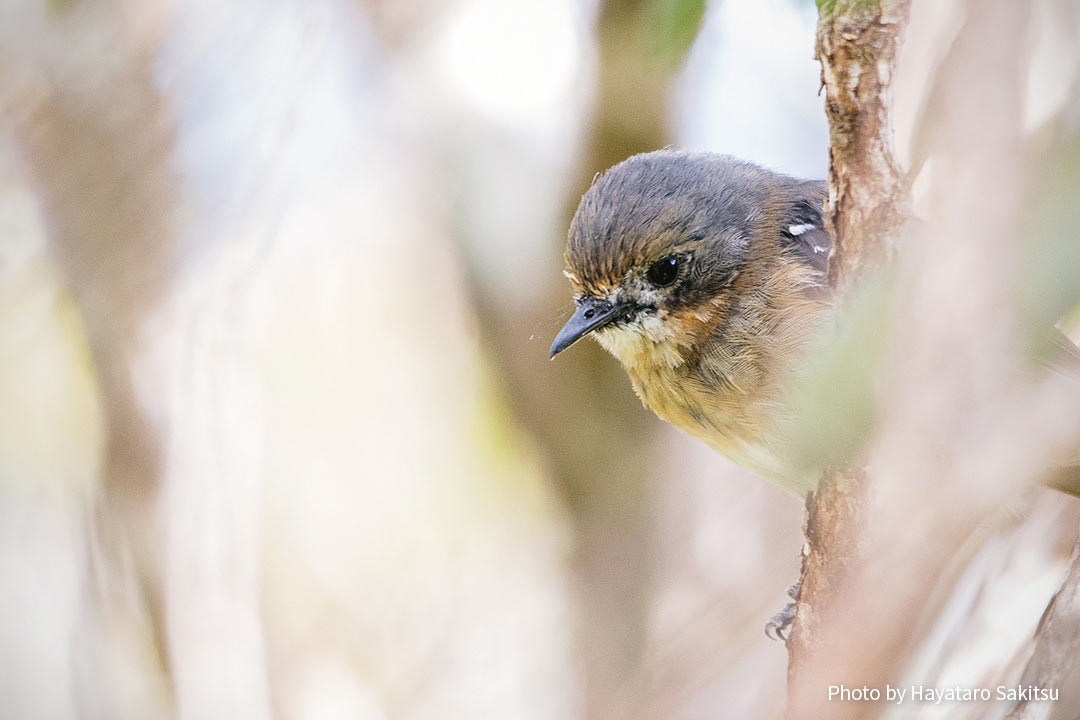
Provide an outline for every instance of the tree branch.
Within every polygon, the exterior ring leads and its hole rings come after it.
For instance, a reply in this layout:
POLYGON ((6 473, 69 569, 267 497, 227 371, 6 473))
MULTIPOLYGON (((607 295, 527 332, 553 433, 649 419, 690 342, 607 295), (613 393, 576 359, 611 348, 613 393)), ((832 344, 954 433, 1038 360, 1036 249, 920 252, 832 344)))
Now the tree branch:
POLYGON ((890 119, 890 87, 895 71, 899 46, 909 13, 909 0, 844 0, 820 3, 822 11, 818 29, 816 54, 822 65, 822 86, 827 90, 825 107, 830 131, 829 197, 825 216, 835 243, 828 278, 837 289, 846 290, 858 274, 873 270, 893 256, 899 232, 909 211, 909 196, 892 152, 892 125, 890 119))

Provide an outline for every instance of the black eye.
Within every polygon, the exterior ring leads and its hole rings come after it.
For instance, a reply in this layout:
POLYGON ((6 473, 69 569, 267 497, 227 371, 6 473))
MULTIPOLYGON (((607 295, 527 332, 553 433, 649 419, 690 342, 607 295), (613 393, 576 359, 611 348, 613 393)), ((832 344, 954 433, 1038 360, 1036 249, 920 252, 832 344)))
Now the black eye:
POLYGON ((648 280, 653 284, 660 287, 666 287, 671 285, 675 280, 677 276, 679 260, 676 256, 668 256, 652 264, 648 270, 646 275, 648 280))

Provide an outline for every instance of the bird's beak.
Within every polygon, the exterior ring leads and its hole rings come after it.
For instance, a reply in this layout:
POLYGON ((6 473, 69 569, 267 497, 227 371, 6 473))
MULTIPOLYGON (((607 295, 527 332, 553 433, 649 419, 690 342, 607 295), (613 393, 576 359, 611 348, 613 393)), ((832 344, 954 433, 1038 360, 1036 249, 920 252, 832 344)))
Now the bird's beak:
POLYGON ((625 309, 623 305, 595 298, 586 297, 580 300, 576 311, 559 332, 555 338, 550 349, 550 359, 561 352, 589 333, 607 325, 620 317, 625 309))

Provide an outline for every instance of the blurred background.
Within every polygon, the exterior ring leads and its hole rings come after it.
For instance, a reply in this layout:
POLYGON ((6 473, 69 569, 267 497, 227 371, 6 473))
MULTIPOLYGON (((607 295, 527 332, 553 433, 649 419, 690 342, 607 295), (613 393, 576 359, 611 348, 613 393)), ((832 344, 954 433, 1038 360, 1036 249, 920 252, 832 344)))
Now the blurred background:
MULTIPOLYGON (((546 349, 571 309, 561 258, 569 218, 595 174, 631 154, 670 145, 730 153, 791 174, 824 178, 829 154, 813 44, 817 10, 808 0, 48 0, 8 0, 0 12, 0 713, 4 718, 744 718, 777 716, 783 708, 786 652, 761 632, 798 574, 803 502, 751 476, 654 418, 636 399, 621 368, 591 342, 548 362, 546 349)), ((1044 0, 1033 32, 1027 120, 1037 128, 1078 94, 1077 14, 1044 0)), ((921 45, 897 90, 898 148, 904 154, 935 54, 956 28, 956 3, 922 1, 921 45)), ((1040 536, 1048 562, 1030 569, 1049 593, 1069 547, 1040 536)))

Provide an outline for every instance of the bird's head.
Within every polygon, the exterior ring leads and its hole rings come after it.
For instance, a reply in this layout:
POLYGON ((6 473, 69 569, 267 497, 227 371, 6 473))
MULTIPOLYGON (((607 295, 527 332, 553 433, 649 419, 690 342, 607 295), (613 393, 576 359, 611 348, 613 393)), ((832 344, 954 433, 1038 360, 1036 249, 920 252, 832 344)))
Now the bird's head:
POLYGON ((604 173, 584 195, 570 226, 565 273, 572 285, 577 310, 558 334, 551 348, 551 357, 590 333, 626 366, 679 365, 705 341, 730 308, 735 280, 747 266, 752 238, 770 222, 770 180, 776 174, 725 156, 664 150, 632 157, 604 173))

